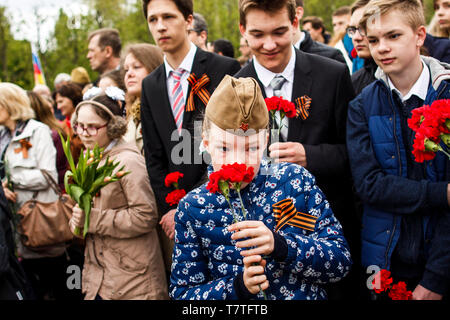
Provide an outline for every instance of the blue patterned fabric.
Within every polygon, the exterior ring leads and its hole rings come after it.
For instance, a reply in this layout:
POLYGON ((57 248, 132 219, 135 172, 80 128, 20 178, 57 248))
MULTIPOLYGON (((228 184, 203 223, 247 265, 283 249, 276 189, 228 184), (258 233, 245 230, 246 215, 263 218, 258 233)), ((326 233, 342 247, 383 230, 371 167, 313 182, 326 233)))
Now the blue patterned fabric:
MULTIPOLYGON (((326 299, 326 293, 321 284, 339 281, 349 272, 352 263, 347 243, 343 235, 341 226, 335 217, 322 191, 316 186, 314 177, 305 169, 298 165, 285 163, 271 166, 271 174, 263 174, 269 167, 268 163, 263 160, 260 170, 251 183, 241 193, 247 213, 247 220, 261 220, 270 230, 275 230, 276 223, 272 208, 273 204, 287 198, 292 199, 297 210, 318 217, 314 232, 287 225, 277 231, 287 242, 288 251, 286 259, 282 263, 268 256, 265 270, 270 286, 266 291, 268 299, 304 299, 319 300, 326 299)), ((243 273, 243 258, 240 254, 241 248, 237 248, 226 226, 233 224, 233 217, 225 197, 219 194, 212 194, 207 191, 206 184, 188 193, 180 202, 175 217, 176 226, 170 288, 171 299, 191 299, 196 300, 211 299, 224 300, 239 299, 233 281, 243 273)), ((239 199, 236 192, 232 189, 230 199, 233 206, 243 220, 239 210, 239 199)), ((264 298, 259 294, 258 299, 264 298)))

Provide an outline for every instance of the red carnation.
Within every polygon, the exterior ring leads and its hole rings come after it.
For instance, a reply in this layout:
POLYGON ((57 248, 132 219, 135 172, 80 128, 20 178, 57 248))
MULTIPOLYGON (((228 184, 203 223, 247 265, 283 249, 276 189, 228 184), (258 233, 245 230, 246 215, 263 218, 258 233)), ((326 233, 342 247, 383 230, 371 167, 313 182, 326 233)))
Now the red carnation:
POLYGON ((288 118, 292 118, 296 116, 296 109, 295 104, 290 101, 282 99, 280 105, 280 111, 283 111, 288 118))
POLYGON ((434 159, 434 158, 436 156, 435 152, 438 150, 432 148, 430 145, 437 146, 436 143, 431 140, 430 140, 420 131, 418 131, 415 136, 415 139, 413 144, 413 148, 412 152, 415 158, 415 161, 420 163, 434 159))
POLYGON ((167 175, 165 179, 165 186, 168 187, 172 186, 173 185, 176 187, 174 188, 178 188, 178 180, 184 176, 185 175, 179 172, 172 172, 167 175))
POLYGON ((174 205, 178 205, 179 201, 186 195, 186 191, 183 189, 176 189, 168 194, 165 200, 170 206, 174 205))
POLYGON ((380 293, 389 289, 393 281, 391 277, 391 272, 387 270, 383 269, 378 273, 376 274, 374 280, 372 281, 373 289, 376 293, 380 293))
POLYGON ((412 292, 407 290, 407 287, 405 282, 401 281, 396 284, 393 285, 388 294, 389 297, 393 300, 411 300, 412 296, 412 292))
POLYGON ((408 126, 414 131, 418 131, 421 125, 425 118, 424 115, 425 110, 430 107, 426 105, 422 106, 422 107, 412 110, 412 116, 409 120, 408 118, 408 126))
POLYGON ((268 110, 271 111, 275 111, 279 110, 281 101, 280 97, 274 96, 273 97, 267 98, 265 100, 267 107, 268 110))
POLYGON ((219 184, 220 181, 222 177, 222 173, 221 171, 217 171, 210 174, 209 179, 209 181, 206 187, 207 190, 211 193, 215 193, 220 191, 219 184))

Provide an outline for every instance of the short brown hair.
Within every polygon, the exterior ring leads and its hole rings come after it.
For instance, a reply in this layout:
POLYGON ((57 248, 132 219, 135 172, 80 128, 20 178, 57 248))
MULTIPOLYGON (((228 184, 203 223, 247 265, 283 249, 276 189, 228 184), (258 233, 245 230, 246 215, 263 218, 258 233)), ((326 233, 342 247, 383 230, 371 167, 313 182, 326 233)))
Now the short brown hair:
POLYGON ((351 10, 350 6, 343 6, 337 9, 332 13, 332 17, 341 16, 349 15, 351 14, 351 10))
MULTIPOLYGON (((186 19, 191 15, 193 15, 193 1, 191 0, 169 0, 174 2, 179 11, 181 12, 185 19, 186 19)), ((147 20, 148 16, 147 12, 148 8, 148 4, 153 0, 143 0, 143 9, 144 15, 147 20)))
POLYGON ((82 90, 79 86, 74 83, 67 83, 63 85, 59 88, 59 89, 55 91, 54 96, 55 101, 56 99, 56 95, 59 94, 59 95, 70 99, 71 100, 74 107, 75 108, 79 102, 80 103, 83 99, 83 95, 82 90))
POLYGON ((239 0, 239 6, 240 24, 244 26, 246 25, 246 16, 249 10, 254 9, 258 9, 267 12, 275 12, 280 10, 283 8, 287 9, 290 21, 293 22, 296 16, 296 5, 295 0, 279 0, 275 1, 271 0, 239 0))
POLYGON ((316 16, 308 16, 303 19, 302 24, 303 25, 307 23, 311 23, 313 29, 318 30, 318 29, 322 29, 322 32, 325 32, 326 30, 325 24, 321 18, 316 16))
POLYGON ((352 14, 357 10, 366 6, 370 1, 371 0, 358 0, 354 2, 351 7, 351 14, 352 14))
POLYGON ((297 8, 298 7, 302 7, 303 9, 304 5, 304 1, 302 0, 297 0, 295 1, 296 3, 297 8))
POLYGON ((107 28, 101 28, 103 29, 99 29, 92 32, 88 35, 88 41, 92 41, 90 40, 95 36, 99 35, 98 46, 103 50, 105 47, 109 46, 111 47, 113 51, 113 55, 116 57, 120 57, 120 53, 122 48, 119 31, 117 29, 107 28))
POLYGON ((425 20, 423 8, 421 1, 415 0, 371 0, 365 9, 363 16, 360 21, 360 26, 363 30, 367 31, 367 26, 369 19, 375 18, 377 15, 382 16, 392 11, 396 10, 402 13, 402 17, 409 26, 414 30, 420 27, 425 25, 425 20))
POLYGON ((139 43, 137 44, 132 44, 128 45, 124 51, 122 65, 123 65, 125 59, 128 54, 132 54, 139 62, 143 64, 148 73, 150 73, 159 66, 163 63, 163 51, 158 47, 154 45, 145 43, 139 43))

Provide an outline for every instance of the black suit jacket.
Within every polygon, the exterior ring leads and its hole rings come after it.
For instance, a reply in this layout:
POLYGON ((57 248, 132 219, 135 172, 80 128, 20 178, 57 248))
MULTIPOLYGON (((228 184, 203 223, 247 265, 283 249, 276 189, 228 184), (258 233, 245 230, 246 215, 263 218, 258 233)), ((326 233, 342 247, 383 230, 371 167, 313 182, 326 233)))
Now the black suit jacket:
MULTIPOLYGON (((346 146, 346 124, 348 104, 354 97, 353 87, 347 66, 331 59, 303 52, 295 49, 296 59, 292 97, 292 103, 298 98, 306 95, 312 99, 308 118, 304 120, 300 118, 289 118, 288 141, 302 143, 305 149, 307 162, 307 168, 316 178, 318 186, 322 189, 331 205, 333 211, 344 226, 354 224, 354 208, 351 176, 346 146)), ((253 62, 235 75, 235 77, 251 77, 257 79, 265 98, 265 88, 258 79, 253 62)))
POLYGON ((332 59, 342 63, 347 64, 344 57, 340 50, 320 42, 313 40, 310 35, 308 31, 302 30, 305 34, 305 38, 301 43, 299 49, 304 52, 312 54, 315 54, 332 59))
MULTIPOLYGON (((184 112, 182 128, 188 131, 179 139, 169 99, 166 83, 166 76, 165 65, 162 64, 143 80, 141 103, 141 116, 144 150, 144 154, 151 185, 155 194, 160 214, 164 214, 176 206, 169 206, 165 201, 166 195, 174 189, 165 187, 164 181, 167 174, 177 170, 185 175, 180 181, 180 187, 188 192, 198 185, 206 170, 207 166, 199 154, 199 147, 201 140, 201 122, 203 118, 205 107, 204 103, 196 95, 194 99, 195 110, 191 112, 184 112), (171 141, 173 135, 175 141, 171 141), (194 140, 194 130, 196 135, 194 140)), ((197 48, 191 72, 199 78, 205 73, 211 79, 206 88, 211 95, 226 74, 233 74, 240 70, 240 65, 236 60, 207 52, 197 48)), ((188 96, 191 89, 189 85, 188 96)))

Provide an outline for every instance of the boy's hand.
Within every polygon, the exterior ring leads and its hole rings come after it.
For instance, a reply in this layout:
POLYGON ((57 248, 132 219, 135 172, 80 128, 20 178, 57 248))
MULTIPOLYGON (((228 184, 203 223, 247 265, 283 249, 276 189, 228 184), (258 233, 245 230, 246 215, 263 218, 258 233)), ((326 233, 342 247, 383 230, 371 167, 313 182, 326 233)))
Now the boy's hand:
POLYGON ((274 249, 274 239, 272 231, 261 221, 247 220, 249 221, 243 221, 230 225, 228 228, 229 231, 237 231, 231 235, 232 240, 236 240, 246 238, 250 238, 245 240, 236 242, 236 246, 239 248, 247 248, 256 247, 248 250, 241 251, 241 255, 245 257, 256 255, 268 255, 272 253, 274 249))
POLYGON ((243 276, 244 284, 248 290, 252 294, 256 294, 260 292, 260 290, 265 290, 269 287, 269 283, 265 274, 264 273, 264 268, 266 264, 266 260, 262 259, 260 255, 253 255, 244 257, 243 261, 244 265, 244 271, 243 276))

